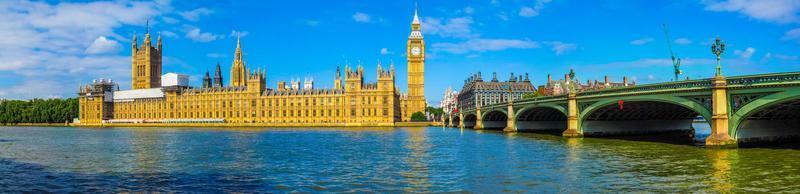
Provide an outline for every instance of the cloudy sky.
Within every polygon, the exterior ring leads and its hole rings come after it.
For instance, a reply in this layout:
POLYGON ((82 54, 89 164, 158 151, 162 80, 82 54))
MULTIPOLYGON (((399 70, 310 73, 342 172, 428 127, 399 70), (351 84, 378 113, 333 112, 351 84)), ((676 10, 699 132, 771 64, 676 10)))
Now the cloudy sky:
MULTIPOLYGON (((393 62, 398 70, 398 85, 406 91, 405 45, 414 9, 414 1, 341 0, 281 1, 124 1, 80 2, 5 0, 0 3, 0 61, 0 98, 20 99, 58 97, 75 97, 78 85, 96 78, 113 78, 123 89, 130 88, 131 38, 135 32, 142 37, 149 17, 153 36, 162 35, 164 42, 164 72, 176 72, 192 75, 192 85, 200 85, 201 75, 220 62, 227 79, 237 35, 241 33, 246 63, 253 68, 260 67, 268 71, 268 85, 273 87, 277 81, 295 78, 314 77, 319 87, 331 87, 336 66, 361 63, 368 73, 367 80, 376 80, 375 70, 379 60, 385 67, 393 62)), ((437 104, 445 88, 451 86, 458 90, 469 73, 481 71, 486 78, 496 71, 501 79, 507 79, 510 72, 528 72, 536 85, 543 83, 548 72, 559 78, 574 67, 580 80, 601 79, 605 74, 618 81, 625 75, 641 84, 672 80, 672 69, 666 42, 671 42, 676 53, 683 59, 685 76, 700 78, 713 76, 714 59, 709 50, 711 40, 719 35, 729 44, 723 60, 724 74, 732 75, 794 71, 800 70, 800 16, 800 1, 792 0, 671 0, 667 1, 633 0, 580 1, 574 0, 521 0, 429 1, 419 0, 419 9, 428 50, 426 69, 426 94, 431 104, 437 104), (665 39, 662 24, 668 24, 671 40, 665 39)))

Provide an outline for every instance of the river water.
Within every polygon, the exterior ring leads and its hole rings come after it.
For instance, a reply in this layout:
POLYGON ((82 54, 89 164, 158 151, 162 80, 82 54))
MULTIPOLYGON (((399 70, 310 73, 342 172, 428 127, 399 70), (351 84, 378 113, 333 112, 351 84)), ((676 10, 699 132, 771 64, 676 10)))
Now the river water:
POLYGON ((749 148, 726 150, 706 149, 698 146, 625 140, 590 138, 570 139, 551 135, 465 130, 438 127, 418 128, 332 129, 256 129, 116 128, 0 127, 0 193, 37 191, 58 192, 111 192, 144 191, 235 192, 239 191, 284 192, 467 192, 486 193, 509 192, 565 192, 569 193, 622 192, 783 192, 800 193, 800 149, 749 148))

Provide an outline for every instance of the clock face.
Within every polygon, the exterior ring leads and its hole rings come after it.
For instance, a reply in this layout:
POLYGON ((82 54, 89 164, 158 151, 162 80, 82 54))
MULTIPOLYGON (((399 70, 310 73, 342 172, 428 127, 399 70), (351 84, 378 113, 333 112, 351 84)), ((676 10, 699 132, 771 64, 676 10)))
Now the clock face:
POLYGON ((411 50, 411 54, 415 56, 417 56, 421 54, 421 49, 418 47, 413 47, 411 50))

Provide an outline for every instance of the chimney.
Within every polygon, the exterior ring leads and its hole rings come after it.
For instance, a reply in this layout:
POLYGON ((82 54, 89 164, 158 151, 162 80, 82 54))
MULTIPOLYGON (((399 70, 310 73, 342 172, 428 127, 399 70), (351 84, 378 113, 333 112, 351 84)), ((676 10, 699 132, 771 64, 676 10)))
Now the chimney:
POLYGON ((551 74, 548 74, 547 77, 547 82, 548 84, 552 82, 552 78, 551 74))
POLYGON ((607 75, 605 76, 604 77, 604 84, 607 85, 609 84, 609 80, 607 75))
POLYGON ((628 86, 628 80, 626 76, 624 76, 623 79, 623 86, 628 86))

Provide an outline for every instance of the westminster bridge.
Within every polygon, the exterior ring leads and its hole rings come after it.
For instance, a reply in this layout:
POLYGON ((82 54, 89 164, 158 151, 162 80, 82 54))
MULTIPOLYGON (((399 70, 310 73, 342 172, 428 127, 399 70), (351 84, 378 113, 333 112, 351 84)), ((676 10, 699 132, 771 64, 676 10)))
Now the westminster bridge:
POLYGON ((515 131, 557 130, 566 137, 641 134, 669 132, 693 132, 692 122, 700 116, 710 124, 711 133, 706 140, 706 146, 725 146, 745 142, 771 140, 800 136, 800 72, 783 73, 739 76, 725 78, 721 76, 705 79, 671 82, 577 92, 564 95, 536 97, 463 110, 445 119, 445 125, 453 127, 515 131))

